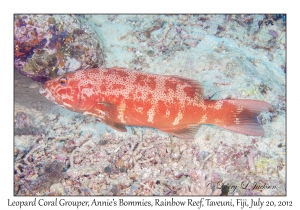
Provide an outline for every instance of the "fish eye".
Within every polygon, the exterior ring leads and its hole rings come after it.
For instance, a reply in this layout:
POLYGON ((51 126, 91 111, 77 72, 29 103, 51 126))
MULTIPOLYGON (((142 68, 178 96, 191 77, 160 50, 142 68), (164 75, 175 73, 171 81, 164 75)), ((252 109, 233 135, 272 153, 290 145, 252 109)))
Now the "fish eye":
POLYGON ((68 81, 67 77, 64 76, 60 78, 59 81, 61 85, 66 86, 67 85, 67 81, 68 81))

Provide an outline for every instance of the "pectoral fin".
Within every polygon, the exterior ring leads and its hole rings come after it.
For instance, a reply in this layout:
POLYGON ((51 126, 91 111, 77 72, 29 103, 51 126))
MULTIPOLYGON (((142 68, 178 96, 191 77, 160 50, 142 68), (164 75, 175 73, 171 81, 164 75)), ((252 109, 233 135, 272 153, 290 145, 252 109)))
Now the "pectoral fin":
POLYGON ((100 121, 109 126, 115 129, 116 130, 123 132, 126 132, 127 130, 124 124, 118 123, 113 120, 117 118, 119 111, 118 106, 115 105, 115 104, 107 102, 98 102, 99 105, 104 107, 101 109, 103 110, 105 114, 99 119, 100 121))

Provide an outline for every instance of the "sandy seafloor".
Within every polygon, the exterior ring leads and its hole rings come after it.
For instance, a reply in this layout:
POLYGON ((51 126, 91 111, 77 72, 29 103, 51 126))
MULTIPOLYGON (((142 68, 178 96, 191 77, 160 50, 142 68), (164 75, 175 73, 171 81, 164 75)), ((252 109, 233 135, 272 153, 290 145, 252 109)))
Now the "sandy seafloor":
POLYGON ((15 72, 14 104, 15 116, 14 155, 15 159, 14 184, 14 195, 203 195, 286 195, 286 56, 286 40, 285 23, 281 18, 271 24, 264 15, 88 15, 83 17, 96 32, 104 47, 106 67, 118 66, 145 72, 159 74, 177 75, 197 80, 203 85, 204 97, 214 99, 255 99, 265 101, 272 105, 271 111, 262 113, 259 118, 265 131, 264 137, 249 136, 229 131, 214 126, 202 125, 194 139, 184 140, 150 128, 132 127, 125 133, 115 131, 93 118, 69 111, 47 100, 38 91, 41 84, 15 72))

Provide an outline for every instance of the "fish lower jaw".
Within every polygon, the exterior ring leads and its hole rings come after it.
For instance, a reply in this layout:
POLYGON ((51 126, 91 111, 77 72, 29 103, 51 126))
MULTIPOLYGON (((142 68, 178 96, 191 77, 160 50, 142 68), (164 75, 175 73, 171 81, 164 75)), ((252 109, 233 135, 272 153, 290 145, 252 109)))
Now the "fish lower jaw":
POLYGON ((50 91, 48 91, 42 87, 39 89, 40 94, 42 95, 49 100, 55 103, 56 103, 54 99, 50 93, 48 92, 50 91))
POLYGON ((47 92, 42 86, 39 90, 40 94, 46 97, 47 93, 47 92))

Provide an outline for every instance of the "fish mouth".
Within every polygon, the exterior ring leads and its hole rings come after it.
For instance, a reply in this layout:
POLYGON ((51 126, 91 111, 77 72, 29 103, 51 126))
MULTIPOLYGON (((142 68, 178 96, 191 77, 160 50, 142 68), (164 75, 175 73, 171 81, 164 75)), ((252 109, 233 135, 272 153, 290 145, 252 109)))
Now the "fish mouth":
POLYGON ((48 90, 49 89, 46 89, 42 87, 39 89, 40 94, 47 98, 49 100, 53 102, 55 102, 54 98, 52 96, 48 90))
POLYGON ((44 96, 45 98, 47 94, 47 92, 42 86, 39 90, 40 94, 44 96))

